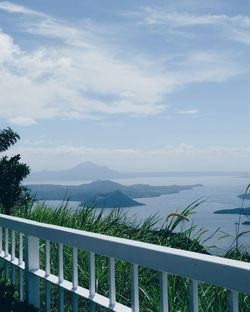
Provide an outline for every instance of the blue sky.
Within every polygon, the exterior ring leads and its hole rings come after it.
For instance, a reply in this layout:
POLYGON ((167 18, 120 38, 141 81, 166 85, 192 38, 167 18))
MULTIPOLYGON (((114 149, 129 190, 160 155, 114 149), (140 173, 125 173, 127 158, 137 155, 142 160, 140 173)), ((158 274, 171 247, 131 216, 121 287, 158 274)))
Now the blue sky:
POLYGON ((90 0, 86 1, 46 0, 26 0, 15 2, 0 1, 0 116, 1 128, 10 126, 20 133, 22 139, 10 153, 19 152, 33 170, 66 168, 83 161, 92 161, 123 171, 250 170, 249 118, 250 114, 250 3, 246 1, 174 1, 140 1, 90 0))

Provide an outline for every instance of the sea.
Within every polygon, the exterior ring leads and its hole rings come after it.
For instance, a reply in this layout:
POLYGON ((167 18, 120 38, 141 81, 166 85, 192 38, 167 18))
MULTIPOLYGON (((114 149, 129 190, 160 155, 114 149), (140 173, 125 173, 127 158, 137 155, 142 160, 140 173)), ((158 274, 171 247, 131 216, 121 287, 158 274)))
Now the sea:
MULTIPOLYGON (((205 232, 201 238, 201 243, 210 250, 212 254, 224 253, 235 245, 236 228, 239 223, 239 230, 242 234, 238 242, 242 250, 250 252, 250 225, 241 224, 249 219, 245 216, 225 214, 214 214, 215 210, 238 208, 242 207, 242 200, 237 195, 244 193, 248 184, 250 183, 250 178, 235 176, 219 176, 195 176, 161 177, 148 177, 128 179, 118 179, 113 181, 126 185, 139 184, 147 184, 160 186, 171 185, 187 185, 202 184, 202 187, 195 187, 191 190, 185 190, 178 193, 159 196, 151 198, 137 198, 136 200, 146 205, 128 208, 124 208, 130 217, 135 219, 139 222, 143 222, 145 218, 156 214, 159 219, 157 226, 165 226, 167 216, 171 213, 178 211, 179 213, 189 205, 197 200, 203 202, 195 209, 193 214, 189 216, 189 220, 182 223, 181 227, 186 229, 192 226, 196 226, 193 235, 202 229, 205 232)), ((77 185, 90 182, 91 181, 47 181, 43 183, 50 184, 77 185)), ((73 208, 78 206, 80 202, 70 202, 70 206, 73 208)), ((244 207, 250 207, 250 200, 244 201, 244 207)), ((54 202, 48 201, 54 207, 60 203, 54 200, 54 202)), ((111 211, 107 207, 106 212, 111 211)))

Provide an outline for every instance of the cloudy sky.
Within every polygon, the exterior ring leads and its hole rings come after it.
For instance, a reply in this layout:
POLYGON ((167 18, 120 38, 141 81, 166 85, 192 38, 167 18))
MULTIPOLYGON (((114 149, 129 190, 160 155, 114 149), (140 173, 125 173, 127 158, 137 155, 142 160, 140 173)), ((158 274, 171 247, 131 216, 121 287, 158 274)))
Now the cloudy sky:
POLYGON ((177 0, 164 1, 134 0, 119 1, 115 0, 35 0, 21 0, 17 2, 0 1, 0 117, 1 129, 9 125, 21 135, 21 140, 10 153, 20 152, 23 158, 34 170, 67 168, 84 161, 92 161, 123 171, 146 171, 233 170, 250 170, 250 5, 250 1, 238 0, 215 1, 177 0))

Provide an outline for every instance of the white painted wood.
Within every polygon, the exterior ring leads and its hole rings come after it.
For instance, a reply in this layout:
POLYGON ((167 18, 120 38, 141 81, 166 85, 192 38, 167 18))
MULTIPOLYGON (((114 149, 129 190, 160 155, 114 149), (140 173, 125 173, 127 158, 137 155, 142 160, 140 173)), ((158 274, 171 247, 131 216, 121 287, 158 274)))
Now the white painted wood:
MULTIPOLYGON (((50 263, 50 241, 46 240, 45 243, 45 273, 48 278, 50 274, 50 268, 51 270, 50 263)), ((50 312, 50 306, 51 292, 50 283, 47 281, 46 280, 45 287, 45 310, 46 312, 50 312)))
MULTIPOLYGON (((64 280, 64 276, 63 261, 63 244, 59 244, 58 247, 58 281, 60 285, 64 280)), ((58 294, 58 306, 59 312, 63 312, 64 310, 64 291, 62 287, 59 287, 58 294)))
POLYGON ((167 312, 169 311, 168 296, 168 276, 166 272, 160 272, 160 296, 161 312, 167 312))
POLYGON ((19 233, 19 244, 18 248, 19 256, 19 265, 22 265, 23 263, 23 234, 21 233, 19 233))
MULTIPOLYGON (((21 302, 24 301, 24 288, 23 273, 23 269, 20 269, 19 267, 19 299, 21 302)), ((23 265, 23 234, 21 233, 19 233, 19 237, 18 254, 19 252, 18 264, 19 266, 23 265)))
MULTIPOLYGON (((15 259, 15 231, 13 230, 11 230, 11 261, 14 261, 15 259)), ((15 267, 12 263, 11 268, 11 281, 12 285, 15 285, 15 267)))
MULTIPOLYGON (((50 312, 50 301, 51 297, 50 282, 46 280, 45 285, 45 310, 46 312, 50 312)), ((50 276, 48 275, 47 274, 46 272, 46 275, 47 276, 50 276)))
POLYGON ((88 264, 89 282, 89 297, 90 301, 89 304, 89 308, 90 312, 95 312, 96 310, 96 306, 94 301, 93 300, 93 299, 95 295, 95 258, 95 253, 91 252, 89 254, 88 260, 88 264))
POLYGON ((58 247, 58 272, 59 284, 61 281, 62 283, 64 278, 63 261, 63 244, 59 244, 58 247))
POLYGON ((229 290, 228 293, 228 300, 229 312, 239 312, 239 307, 238 296, 238 292, 229 290))
MULTIPOLYGON (((73 247, 72 254, 72 283, 73 289, 77 289, 78 285, 78 252, 77 248, 73 247)), ((75 294, 73 294, 72 297, 72 311, 74 312, 78 312, 78 296, 75 294)))
MULTIPOLYGON (((0 255, 3 251, 3 230, 1 226, 0 227, 0 255)), ((2 271, 4 267, 4 262, 5 262, 1 257, 0 259, 0 274, 2 274, 2 271)))
POLYGON ((12 264, 11 267, 11 284, 14 285, 16 284, 16 279, 15 275, 16 273, 15 269, 15 265, 12 264))
POLYGON ((0 253, 2 253, 3 249, 3 243, 2 245, 3 241, 3 235, 2 226, 0 226, 0 253))
POLYGON ((15 231, 13 230, 11 230, 11 260, 13 261, 15 258, 15 231))
MULTIPOLYGON (((6 259, 9 255, 9 232, 8 228, 5 228, 5 257, 6 259)), ((8 281, 9 279, 9 265, 7 261, 5 261, 5 280, 8 281)))
POLYGON ((138 275, 138 264, 132 264, 132 268, 131 272, 132 277, 131 294, 131 303, 132 311, 135 312, 139 312, 139 292, 138 275))
POLYGON ((78 287, 78 253, 77 248, 73 248, 72 259, 72 279, 73 287, 74 289, 78 287))
POLYGON ((50 240, 53 236, 53 241, 80 249, 132 263, 138 263, 139 265, 160 271, 166 272, 191 279, 202 281, 209 284, 234 290, 245 293, 250 293, 250 263, 234 260, 182 250, 125 239, 73 229, 38 222, 0 214, 0 225, 3 227, 8 227, 18 232, 22 232, 26 235, 33 235, 45 240, 50 240))
POLYGON ((5 256, 6 258, 9 254, 9 234, 8 236, 9 232, 8 228, 5 228, 5 256))
POLYGON ((115 259, 113 258, 109 258, 109 292, 110 308, 113 308, 115 306, 116 302, 116 291, 115 274, 115 259))
POLYGON ((73 293, 72 296, 72 311, 74 312, 78 312, 79 310, 79 298, 77 294, 73 293))
POLYGON ((50 242, 47 240, 46 239, 45 246, 45 267, 46 275, 49 276, 50 274, 50 242))
POLYGON ((64 290, 63 288, 59 286, 58 295, 58 311, 60 312, 64 312, 64 290))
POLYGON ((24 282, 23 277, 24 273, 23 269, 19 269, 19 299, 22 303, 24 300, 24 285, 23 287, 24 282))
MULTIPOLYGON (((73 295, 81 296, 92 301, 91 306, 95 312, 95 304, 108 308, 113 311, 125 312, 139 311, 138 265, 140 265, 163 272, 186 277, 190 279, 190 311, 198 311, 198 280, 203 282, 233 290, 229 294, 229 310, 234 312, 238 312, 238 292, 250 293, 250 264, 245 262, 238 261, 206 255, 160 246, 113 237, 45 224, 19 218, 4 215, 0 215, 0 227, 5 228, 5 245, 4 252, 0 252, 0 259, 4 259, 6 265, 10 264, 17 266, 20 271, 25 268, 25 273, 28 277, 28 286, 27 298, 31 299, 35 302, 39 296, 39 286, 38 277, 44 279, 46 282, 58 285, 62 294, 64 289, 71 291, 73 295), (89 252, 89 290, 80 286, 76 287, 76 278, 73 277, 72 282, 63 280, 63 261, 61 263, 58 268, 58 276, 48 274, 48 266, 45 271, 39 269, 39 239, 49 240, 53 237, 54 242, 59 243, 59 251, 58 258, 63 260, 62 253, 64 244, 71 246, 76 249, 81 249, 89 252), (114 297, 115 291, 110 291, 111 299, 97 294, 95 288, 95 253, 114 259, 120 259, 132 263, 132 308, 126 307, 116 302, 114 307, 110 306, 110 302, 114 302, 114 297), (25 237, 25 263, 20 259, 22 252, 19 251, 19 259, 14 258, 12 252, 9 255, 8 238, 8 230, 24 233, 25 237), (30 291, 34 293, 34 297, 30 295, 30 291), (32 283, 33 287, 29 287, 32 283)), ((162 311, 167 311, 166 304, 166 292, 163 290, 167 288, 167 277, 166 273, 161 273, 161 301, 162 311)), ((110 277, 110 285, 116 285, 111 281, 115 279, 114 274, 114 264, 111 259, 109 263, 110 277)), ((73 263, 72 267, 73 271, 77 267, 73 263)), ((62 312, 62 300, 59 307, 62 312)), ((19 248, 21 238, 19 233, 19 248)))
MULTIPOLYGON (((61 287, 66 290, 76 294, 84 298, 89 299, 89 289, 84 288, 80 286, 78 286, 78 288, 74 290, 72 284, 72 282, 65 280, 61 283, 59 284, 58 277, 59 276, 51 274, 49 277, 46 277, 46 272, 40 269, 32 272, 32 273, 42 279, 46 280, 55 285, 60 285, 60 288, 61 287)), ((108 298, 97 293, 96 292, 93 298, 92 296, 92 299, 93 303, 102 306, 106 308, 109 308, 109 298, 108 298)), ((132 312, 131 308, 125 306, 117 302, 116 303, 116 304, 113 310, 113 311, 120 312, 132 312)))
POLYGON ((189 311, 192 312, 198 312, 199 308, 198 291, 198 281, 194 280, 190 280, 189 283, 189 311))
POLYGON ((89 296, 90 298, 94 296, 95 294, 95 254, 92 252, 90 252, 89 255, 88 265, 89 279, 89 296))
POLYGON ((37 308, 40 308, 40 290, 39 279, 33 274, 32 273, 33 271, 39 269, 39 240, 37 237, 31 236, 25 236, 25 294, 26 300, 37 308))

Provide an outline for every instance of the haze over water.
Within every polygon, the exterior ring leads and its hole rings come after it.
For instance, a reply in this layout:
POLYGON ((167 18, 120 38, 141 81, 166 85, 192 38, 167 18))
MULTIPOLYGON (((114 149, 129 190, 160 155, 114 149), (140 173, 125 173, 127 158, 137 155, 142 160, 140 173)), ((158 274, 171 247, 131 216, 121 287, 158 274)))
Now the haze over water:
MULTIPOLYGON (((183 177, 168 177, 156 178, 150 177, 127 179, 118 179, 113 181, 126 185, 136 184, 165 185, 181 185, 202 184, 202 187, 196 187, 191 190, 185 190, 175 194, 163 195, 159 197, 145 198, 137 198, 136 200, 146 205, 129 208, 124 208, 131 217, 141 220, 153 214, 158 214, 161 219, 159 226, 164 222, 168 214, 177 210, 180 212, 191 203, 197 200, 205 200, 200 206, 196 208, 195 213, 190 216, 190 222, 185 222, 185 226, 189 226, 193 223, 197 228, 203 228, 209 231, 204 235, 204 239, 209 236, 218 229, 220 230, 204 245, 210 246, 215 245, 219 248, 215 248, 210 252, 222 252, 228 249, 234 240, 235 236, 235 223, 239 221, 239 215, 221 214, 214 214, 213 211, 224 209, 240 208, 242 204, 242 200, 237 196, 243 193, 249 183, 249 178, 243 178, 235 176, 185 176, 183 177), (228 238, 219 239, 225 233, 229 234, 228 238)), ((43 183, 76 185, 90 182, 88 181, 47 181, 43 183)), ((250 234, 247 234, 241 238, 240 242, 245 245, 249 244, 250 240, 250 234)), ((250 225, 240 225, 241 232, 250 230, 250 225)), ((246 199, 244 207, 249 207, 250 201, 246 199)), ((241 223, 248 220, 246 216, 242 216, 241 223)), ((70 202, 73 207, 77 206, 79 202, 70 202)), ((61 202, 56 201, 50 204, 57 205, 61 202)), ((107 208, 107 212, 110 210, 107 208)))

